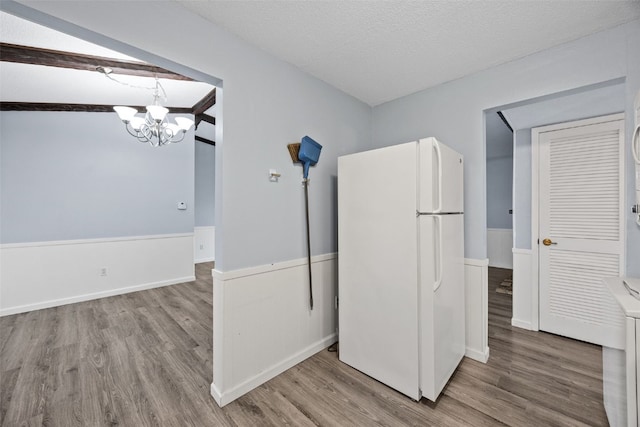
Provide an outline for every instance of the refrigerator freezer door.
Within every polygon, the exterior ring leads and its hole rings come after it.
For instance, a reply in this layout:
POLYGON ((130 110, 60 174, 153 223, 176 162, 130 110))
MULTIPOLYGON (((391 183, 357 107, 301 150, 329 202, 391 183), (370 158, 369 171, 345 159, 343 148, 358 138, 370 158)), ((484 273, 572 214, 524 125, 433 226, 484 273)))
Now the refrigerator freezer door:
POLYGON ((419 141, 418 146, 419 169, 418 198, 418 211, 423 213, 454 212, 463 212, 463 156, 434 138, 426 138, 419 141))
POLYGON ((465 352, 465 324, 463 215, 433 215, 419 217, 420 284, 420 307, 421 375, 421 389, 424 397, 435 401, 460 362, 465 352))
POLYGON ((340 157, 338 161, 339 316, 340 360, 391 387, 415 399, 419 400, 418 321, 418 277, 416 198, 416 142, 340 157))

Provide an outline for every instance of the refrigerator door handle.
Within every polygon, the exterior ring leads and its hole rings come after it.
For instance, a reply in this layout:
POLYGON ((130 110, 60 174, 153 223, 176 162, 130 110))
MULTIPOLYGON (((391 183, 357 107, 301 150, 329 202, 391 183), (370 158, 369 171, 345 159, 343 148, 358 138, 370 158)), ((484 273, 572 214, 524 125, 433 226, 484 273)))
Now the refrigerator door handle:
POLYGON ((442 221, 441 217, 436 215, 437 216, 433 216, 436 224, 436 237, 438 247, 436 265, 437 263, 437 271, 436 280, 434 286, 434 292, 438 290, 442 283, 443 269, 443 256, 442 252, 443 250, 442 227, 442 221))
POLYGON ((437 172, 437 184, 436 188, 438 195, 438 202, 437 209, 434 210, 434 212, 441 212, 442 208, 442 159, 440 147, 438 141, 434 139, 433 146, 436 154, 437 172))

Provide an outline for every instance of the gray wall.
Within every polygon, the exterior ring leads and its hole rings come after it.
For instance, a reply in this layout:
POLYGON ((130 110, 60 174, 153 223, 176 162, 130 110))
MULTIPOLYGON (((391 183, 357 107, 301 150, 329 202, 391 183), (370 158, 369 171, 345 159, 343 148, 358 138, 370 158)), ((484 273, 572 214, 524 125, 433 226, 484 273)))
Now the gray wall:
POLYGON ((139 143, 129 135, 115 113, 45 112, 26 112, 4 111, 0 114, 0 153, 1 207, 0 242, 8 243, 67 240, 193 232, 193 196, 194 182, 193 159, 193 131, 180 143, 158 148, 139 143), (177 204, 181 201, 187 203, 187 211, 178 211, 177 204))
POLYGON ((371 146, 371 108, 358 100, 247 43, 172 2, 154 2, 155 7, 149 7, 149 2, 122 2, 123 7, 114 6, 114 2, 61 1, 22 1, 18 4, 2 1, 2 7, 46 25, 187 75, 204 74, 214 77, 205 80, 218 86, 217 99, 220 109, 216 111, 216 167, 215 210, 216 232, 216 270, 225 271, 306 257, 304 205, 301 167, 292 165, 286 145, 308 135, 323 145, 320 161, 311 171, 310 198, 312 251, 314 255, 337 251, 336 227, 336 181, 338 156, 364 150, 371 146), (151 36, 148 26, 140 25, 140 16, 162 28, 174 28, 179 22, 179 31, 157 31, 151 36), (282 175, 278 183, 269 182, 268 169, 277 169, 282 175), (32 7, 38 11, 25 9, 20 5, 32 7))
POLYGON ((489 112, 486 116, 487 172, 487 227, 498 229, 512 229, 512 215, 508 213, 512 206, 513 160, 513 134, 496 112, 489 112))
POLYGON ((196 227, 205 226, 215 226, 215 146, 195 141, 195 148, 195 225, 196 227))
POLYGON ((514 247, 521 249, 531 249, 531 220, 532 198, 531 176, 532 166, 531 129, 515 130, 514 141, 514 168, 515 172, 514 187, 514 247))
MULTIPOLYGON (((324 145, 320 163, 311 173, 312 250, 314 254, 336 251, 335 192, 336 156, 366 149, 401 143, 430 135, 440 139, 465 155, 465 253, 468 258, 486 259, 486 160, 483 111, 493 108, 619 78, 625 78, 625 111, 630 114, 640 81, 640 20, 507 63, 379 106, 373 109, 335 89, 254 47, 172 3, 163 2, 161 7, 147 8, 146 2, 128 2, 126 15, 111 2, 54 1, 24 1, 20 2, 52 16, 26 11, 19 11, 42 23, 189 75, 202 74, 215 77, 207 81, 215 84, 224 81, 218 99, 222 108, 216 113, 222 125, 216 126, 216 267, 222 271, 304 257, 304 213, 299 167, 291 166, 285 145, 308 134, 324 145), (181 23, 180 38, 172 32, 157 32, 150 38, 146 27, 139 25, 139 15, 159 23, 181 23), (279 184, 268 183, 268 168, 278 169, 284 175, 279 184), (203 44, 189 44, 186 40, 208 40, 203 44)), ((628 212, 628 272, 640 275, 640 232, 628 212)), ((630 157, 627 164, 628 201, 633 197, 633 166, 630 157)), ((629 142, 633 124, 627 121, 627 138, 629 142)), ((4 1, 1 6, 6 9, 12 2, 4 1)))
MULTIPOLYGON (((483 122, 483 111, 565 91, 625 77, 625 111, 630 118, 633 107, 633 99, 640 86, 640 21, 636 21, 571 42, 423 91, 374 107, 373 122, 373 145, 377 147, 405 142, 429 135, 437 137, 465 155, 465 254, 467 258, 486 259, 486 159, 483 122)), ((640 275, 640 228, 633 225, 629 211, 627 217, 627 270, 629 274, 640 275)), ((627 163, 627 198, 631 200, 633 190, 631 177, 633 172, 631 159, 627 163)), ((628 120, 626 140, 630 148, 632 124, 628 120)))

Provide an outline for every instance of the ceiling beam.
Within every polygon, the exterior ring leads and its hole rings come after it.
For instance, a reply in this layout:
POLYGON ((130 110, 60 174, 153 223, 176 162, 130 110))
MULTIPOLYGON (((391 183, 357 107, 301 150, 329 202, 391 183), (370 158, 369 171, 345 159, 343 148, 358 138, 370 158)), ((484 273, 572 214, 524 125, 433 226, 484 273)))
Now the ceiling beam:
POLYGON ((503 122, 509 129, 513 134, 513 129, 506 118, 502 112, 503 111, 497 111, 498 116, 500 117, 503 122))
POLYGON ((201 142, 214 146, 215 146, 215 141, 210 140, 199 136, 197 135, 195 135, 195 140, 201 142))
MULTIPOLYGON (((0 102, 0 111, 45 111, 90 112, 105 112, 114 113, 113 105, 91 104, 74 104, 52 103, 40 103, 18 102, 0 102)), ((171 114, 192 114, 192 108, 168 107, 171 114)), ((142 106, 131 106, 141 112, 145 111, 146 107, 142 106)))
POLYGON ((202 114, 216 103, 216 89, 215 86, 212 90, 193 106, 192 111, 195 116, 202 114))
POLYGON ((215 125, 215 117, 205 114, 200 114, 195 116, 195 123, 196 129, 200 123, 202 121, 215 125))
POLYGON ((89 71, 96 71, 98 67, 109 68, 115 74, 130 75, 144 77, 154 77, 177 80, 193 81, 193 79, 147 63, 130 61, 62 51, 4 43, 0 43, 0 61, 18 63, 49 66, 55 67, 89 71))

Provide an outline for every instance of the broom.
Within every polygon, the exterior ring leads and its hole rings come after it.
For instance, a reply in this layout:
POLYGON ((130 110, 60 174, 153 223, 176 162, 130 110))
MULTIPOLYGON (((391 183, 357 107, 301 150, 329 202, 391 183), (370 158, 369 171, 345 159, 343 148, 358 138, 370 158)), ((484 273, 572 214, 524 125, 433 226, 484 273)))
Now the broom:
POLYGON ((287 145, 287 147, 293 163, 300 163, 299 157, 299 152, 301 144, 302 143, 292 143, 287 145))
MULTIPOLYGON (((307 230, 307 250, 308 254, 309 276, 310 307, 312 311, 313 308, 312 280, 311 267, 311 254, 310 249, 309 226, 309 216, 308 193, 308 179, 305 178, 303 181, 305 185, 304 189, 305 189, 306 218, 307 230)), ((301 163, 301 160, 299 158, 299 151, 302 143, 292 143, 287 145, 288 150, 292 160, 294 164, 297 163, 301 163)))

